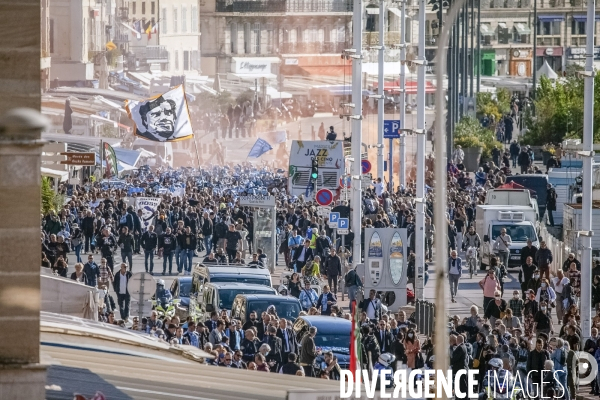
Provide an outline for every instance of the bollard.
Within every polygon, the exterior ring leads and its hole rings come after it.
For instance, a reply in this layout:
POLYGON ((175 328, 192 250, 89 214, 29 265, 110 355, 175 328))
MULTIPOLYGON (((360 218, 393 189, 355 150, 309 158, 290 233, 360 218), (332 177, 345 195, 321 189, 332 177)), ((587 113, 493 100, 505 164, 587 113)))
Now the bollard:
POLYGON ((0 118, 0 277, 0 319, 10 323, 11 329, 4 332, 5 339, 0 340, 0 390, 2 398, 11 399, 23 398, 36 399, 45 399, 45 367, 40 364, 40 275, 41 257, 40 234, 41 174, 41 152, 43 144, 41 140, 41 131, 48 125, 48 121, 36 109, 18 108, 10 111, 0 118))

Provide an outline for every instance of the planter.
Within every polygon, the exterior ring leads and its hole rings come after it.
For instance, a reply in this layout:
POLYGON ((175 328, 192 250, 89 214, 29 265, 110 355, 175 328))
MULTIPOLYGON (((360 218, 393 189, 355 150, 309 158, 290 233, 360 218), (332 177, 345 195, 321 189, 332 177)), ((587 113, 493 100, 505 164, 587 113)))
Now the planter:
POLYGON ((553 154, 548 151, 542 151, 542 161, 543 165, 546 165, 548 161, 549 161, 553 154))
POLYGON ((483 147, 471 147, 467 148, 464 148, 465 157, 464 162, 465 170, 469 172, 473 172, 477 171, 483 150, 483 147))

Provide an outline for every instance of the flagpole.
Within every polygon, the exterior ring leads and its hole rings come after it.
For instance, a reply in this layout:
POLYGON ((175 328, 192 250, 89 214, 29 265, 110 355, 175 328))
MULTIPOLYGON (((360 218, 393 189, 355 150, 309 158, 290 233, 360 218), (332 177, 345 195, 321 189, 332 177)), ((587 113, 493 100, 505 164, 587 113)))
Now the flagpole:
POLYGON ((100 143, 100 167, 101 175, 100 180, 102 180, 104 176, 103 161, 104 163, 104 149, 103 140, 101 140, 100 143))
POLYGON ((195 148, 197 159, 198 164, 198 168, 200 168, 200 158, 197 143, 195 136, 192 137, 192 138, 194 142, 195 148))

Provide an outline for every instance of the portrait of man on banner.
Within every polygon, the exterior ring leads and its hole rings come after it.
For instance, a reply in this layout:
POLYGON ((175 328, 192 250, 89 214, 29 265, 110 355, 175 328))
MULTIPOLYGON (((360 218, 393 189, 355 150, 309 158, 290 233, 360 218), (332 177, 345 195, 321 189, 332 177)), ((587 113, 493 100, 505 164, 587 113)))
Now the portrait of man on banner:
POLYGON ((163 94, 143 101, 126 101, 126 108, 130 117, 134 122, 136 126, 136 135, 152 141, 157 141, 161 142, 181 140, 191 138, 193 134, 185 93, 182 84, 163 94))

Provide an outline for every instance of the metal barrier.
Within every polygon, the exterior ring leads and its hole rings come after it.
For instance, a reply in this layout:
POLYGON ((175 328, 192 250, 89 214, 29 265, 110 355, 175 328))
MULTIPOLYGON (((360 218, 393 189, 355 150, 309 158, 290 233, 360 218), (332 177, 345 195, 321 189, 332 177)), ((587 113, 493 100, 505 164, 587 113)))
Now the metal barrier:
POLYGON ((562 269, 563 262, 568 258, 568 253, 573 250, 568 248, 564 242, 559 240, 550 233, 548 231, 544 225, 542 225, 539 232, 540 240, 545 240, 547 248, 552 252, 553 261, 550 268, 551 272, 556 273, 558 269, 562 269))
POLYGON ((415 307, 415 321, 419 333, 427 336, 431 336, 434 328, 435 318, 435 304, 427 301, 416 300, 415 307))

